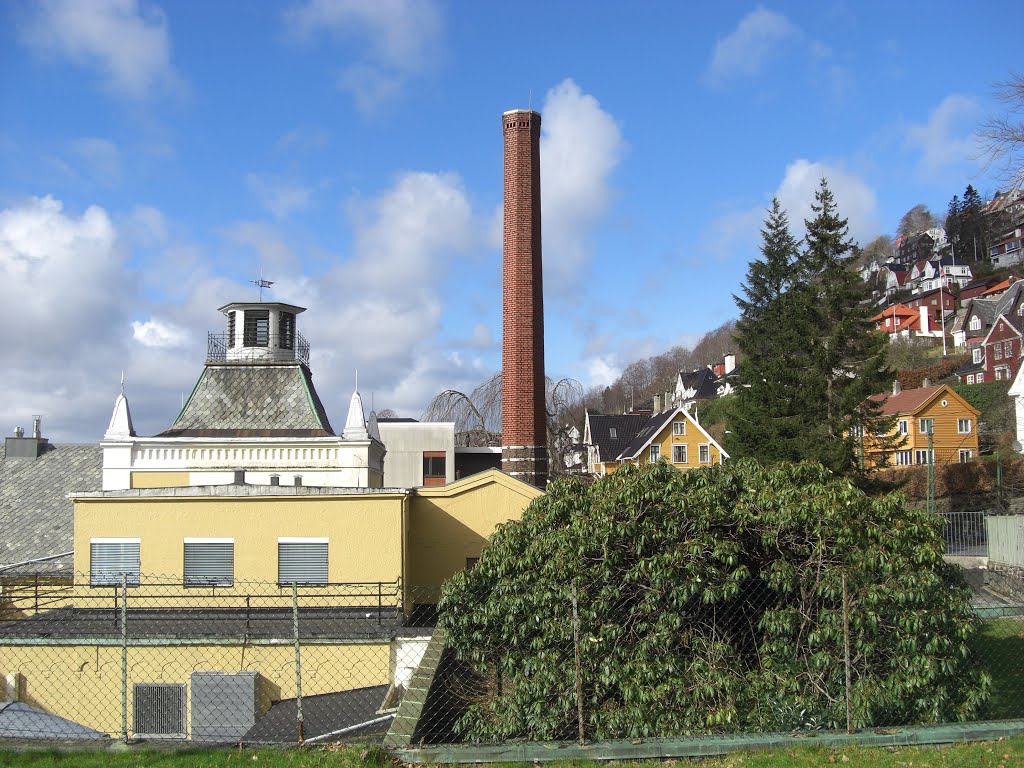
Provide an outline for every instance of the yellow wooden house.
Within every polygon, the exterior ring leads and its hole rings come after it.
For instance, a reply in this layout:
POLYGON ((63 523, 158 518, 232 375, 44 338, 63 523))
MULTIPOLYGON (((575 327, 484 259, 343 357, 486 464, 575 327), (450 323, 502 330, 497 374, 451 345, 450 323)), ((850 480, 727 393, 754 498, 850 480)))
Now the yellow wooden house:
POLYGON ((725 451, 683 407, 654 414, 627 414, 619 415, 587 414, 583 439, 588 447, 588 470, 595 474, 604 475, 627 463, 642 465, 656 462, 663 459, 682 471, 717 464, 730 457, 725 451))
POLYGON ((897 385, 893 393, 874 395, 870 399, 881 404, 881 416, 895 418, 895 425, 884 437, 871 433, 870 428, 862 439, 865 467, 924 465, 935 463, 965 463, 977 457, 979 452, 978 419, 980 412, 947 385, 929 386, 901 391, 897 385))

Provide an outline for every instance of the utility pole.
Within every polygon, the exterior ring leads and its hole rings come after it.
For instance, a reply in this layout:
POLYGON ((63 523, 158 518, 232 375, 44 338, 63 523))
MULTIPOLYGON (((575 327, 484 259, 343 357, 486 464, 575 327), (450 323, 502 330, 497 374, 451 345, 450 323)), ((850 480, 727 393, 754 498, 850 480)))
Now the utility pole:
POLYGON ((927 509, 931 514, 935 514, 935 471, 934 440, 933 427, 929 430, 928 437, 928 469, 927 476, 928 484, 927 509))

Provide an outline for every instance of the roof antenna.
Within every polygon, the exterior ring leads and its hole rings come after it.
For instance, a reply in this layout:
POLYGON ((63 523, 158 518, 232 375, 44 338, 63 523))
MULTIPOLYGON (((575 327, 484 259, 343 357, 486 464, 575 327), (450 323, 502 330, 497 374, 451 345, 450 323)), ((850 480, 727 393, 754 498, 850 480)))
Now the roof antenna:
POLYGON ((356 368, 355 371, 355 390, 357 393, 359 389, 358 384, 358 368, 356 368))
POLYGON ((259 301, 263 302, 263 290, 266 288, 270 288, 274 283, 274 281, 267 280, 263 278, 261 268, 259 279, 250 281, 250 283, 256 285, 259 289, 259 301))
POLYGON ((532 111, 532 89, 528 89, 528 107, 529 111, 532 111))
POLYGON ((120 386, 120 390, 122 397, 124 394, 124 373, 123 368, 121 372, 120 386))

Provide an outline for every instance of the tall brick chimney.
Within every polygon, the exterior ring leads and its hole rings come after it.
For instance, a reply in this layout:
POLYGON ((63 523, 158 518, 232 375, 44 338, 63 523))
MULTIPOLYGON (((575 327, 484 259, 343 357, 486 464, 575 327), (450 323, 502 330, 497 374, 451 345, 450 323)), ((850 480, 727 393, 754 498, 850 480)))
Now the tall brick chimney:
POLYGON ((541 214, 539 146, 541 115, 531 110, 515 110, 503 113, 504 156, 503 325, 502 434, 502 470, 540 488, 545 488, 548 472, 545 391, 542 260, 541 255, 541 214))

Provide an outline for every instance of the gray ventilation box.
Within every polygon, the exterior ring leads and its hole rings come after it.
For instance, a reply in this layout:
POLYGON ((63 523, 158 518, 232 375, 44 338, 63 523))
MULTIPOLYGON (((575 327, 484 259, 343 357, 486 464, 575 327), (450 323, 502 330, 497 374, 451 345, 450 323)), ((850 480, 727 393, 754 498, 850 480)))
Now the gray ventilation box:
POLYGON ((191 674, 191 732, 193 741, 238 742, 256 722, 258 710, 258 672, 248 672, 230 673, 197 671, 191 674))

